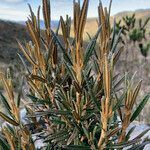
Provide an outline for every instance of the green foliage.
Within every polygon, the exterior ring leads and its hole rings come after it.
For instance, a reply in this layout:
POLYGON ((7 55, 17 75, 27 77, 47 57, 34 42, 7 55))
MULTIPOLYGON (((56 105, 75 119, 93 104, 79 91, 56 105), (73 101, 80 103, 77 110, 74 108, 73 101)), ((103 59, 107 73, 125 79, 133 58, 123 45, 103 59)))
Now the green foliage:
POLYGON ((135 19, 135 14, 131 15, 133 16, 127 16, 123 17, 123 20, 125 24, 126 28, 127 32, 128 31, 133 28, 135 27, 136 17, 135 19))
MULTIPOLYGON (((10 117, 1 112, 0 115, 6 122, 10 124, 3 127, 0 138, 1 146, 12 149, 27 149, 32 150, 36 149, 36 145, 33 139, 33 134, 36 133, 36 138, 41 139, 45 146, 41 148, 50 149, 66 149, 70 150, 83 149, 103 150, 104 149, 121 149, 129 146, 138 148, 145 145, 145 141, 141 141, 141 138, 148 130, 142 133, 133 140, 129 138, 134 129, 126 134, 126 131, 131 122, 135 120, 148 100, 145 98, 137 108, 133 114, 133 110, 141 85, 141 80, 134 89, 134 85, 133 78, 129 79, 128 74, 119 79, 114 70, 114 66, 119 58, 123 48, 118 45, 122 29, 116 32, 115 22, 112 34, 109 21, 110 17, 111 2, 108 13, 103 7, 101 2, 98 7, 99 15, 99 27, 95 36, 90 38, 88 45, 84 45, 83 35, 87 17, 89 0, 85 0, 81 8, 79 1, 74 1, 74 37, 72 43, 70 38, 71 18, 67 16, 65 21, 61 16, 60 23, 56 32, 52 31, 51 27, 50 4, 50 0, 43 0, 43 12, 45 27, 44 31, 40 31, 40 7, 36 16, 29 5, 31 15, 26 23, 28 31, 30 34, 32 41, 25 44, 25 47, 18 41, 19 47, 31 65, 30 70, 23 60, 22 61, 28 73, 26 77, 30 90, 28 97, 31 100, 25 106, 27 113, 26 118, 29 123, 23 123, 20 116, 21 91, 18 95, 17 102, 14 96, 11 79, 5 78, 3 74, 1 76, 7 95, 6 97, 1 94, 1 99, 7 110, 10 115, 10 117), (61 27, 63 39, 63 43, 58 35, 59 27, 61 27), (97 39, 100 39, 98 50, 95 51, 97 39)), ((135 21, 134 15, 130 18, 126 17, 127 24, 130 28, 134 26, 135 21)))
POLYGON ((146 95, 141 102, 134 113, 133 114, 130 120, 133 121, 137 118, 135 117, 139 117, 138 116, 143 109, 144 107, 147 103, 150 97, 150 95, 146 95))
POLYGON ((142 45, 144 44, 140 43, 139 46, 141 53, 145 58, 148 56, 148 53, 150 49, 150 44, 142 45))
MULTIPOLYGON (((147 30, 147 26, 150 20, 150 18, 147 18, 145 21, 141 19, 137 20, 135 14, 131 15, 133 16, 126 16, 122 18, 122 20, 120 20, 116 23, 116 27, 115 30, 117 34, 121 28, 122 30, 122 36, 125 36, 127 38, 129 38, 129 41, 134 43, 135 45, 136 41, 138 43, 137 48, 140 49, 141 54, 145 57, 149 56, 148 55, 148 52, 150 47, 149 44, 148 44, 144 46, 143 45, 143 40, 146 44, 147 40, 146 38, 147 30), (123 20, 123 22, 121 21, 123 20)), ((122 41, 123 44, 126 45, 126 41, 125 43, 123 39, 124 37, 121 37, 122 41)))
POLYGON ((143 38, 143 33, 140 29, 136 29, 136 28, 132 30, 129 34, 130 40, 134 42, 139 41, 141 41, 143 38))

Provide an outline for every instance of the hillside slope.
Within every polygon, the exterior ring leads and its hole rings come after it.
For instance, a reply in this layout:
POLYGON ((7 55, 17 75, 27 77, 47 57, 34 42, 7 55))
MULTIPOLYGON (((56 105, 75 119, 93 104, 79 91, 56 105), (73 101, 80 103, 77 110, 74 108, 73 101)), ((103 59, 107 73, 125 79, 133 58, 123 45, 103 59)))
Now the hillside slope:
POLYGON ((16 39, 20 40, 22 42, 26 40, 30 40, 29 35, 26 30, 25 26, 12 22, 11 22, 0 20, 0 62, 6 63, 7 64, 11 63, 15 61, 14 59, 17 59, 18 45, 16 39))
MULTIPOLYGON (((15 58, 16 60, 16 52, 18 52, 18 46, 16 40, 17 39, 18 39, 22 42, 27 41, 30 39, 25 26, 19 23, 17 23, 6 21, 0 20, 0 62, 3 62, 8 64, 14 61, 15 58)), ((86 33, 89 33, 91 36, 95 34, 98 28, 96 18, 89 18, 86 24, 85 30, 85 36, 84 34, 85 39, 88 39, 88 35, 86 33)), ((143 19, 150 17, 150 9, 145 9, 147 10, 139 10, 135 11, 136 17, 137 18, 145 18, 143 19)), ((126 15, 130 15, 134 13, 135 12, 121 12, 112 17, 111 21, 111 23, 114 17, 118 20, 122 18, 122 17, 126 15)), ((149 21, 148 28, 150 28, 150 23, 149 21)), ((71 36, 73 36, 73 31, 72 29, 71 36)))
MULTIPOLYGON (((135 13, 135 16, 138 21, 141 17, 142 20, 146 20, 149 16, 150 18, 150 9, 140 9, 142 10, 131 11, 121 12, 111 17, 111 21, 110 19, 111 24, 113 24, 113 21, 115 17, 116 21, 118 21, 122 19, 122 17, 126 16, 127 15, 131 16, 132 15, 135 13)), ((96 33, 97 29, 97 18, 90 18, 87 23, 85 29, 85 31, 89 33, 90 35, 94 35, 96 33)), ((150 32, 150 21, 147 26, 147 27, 150 32)))
POLYGON ((128 15, 132 15, 134 12, 137 19, 143 18, 141 19, 144 19, 150 17, 150 9, 138 9, 140 10, 133 11, 129 11, 121 12, 115 15, 116 18, 120 19, 125 16, 128 15))

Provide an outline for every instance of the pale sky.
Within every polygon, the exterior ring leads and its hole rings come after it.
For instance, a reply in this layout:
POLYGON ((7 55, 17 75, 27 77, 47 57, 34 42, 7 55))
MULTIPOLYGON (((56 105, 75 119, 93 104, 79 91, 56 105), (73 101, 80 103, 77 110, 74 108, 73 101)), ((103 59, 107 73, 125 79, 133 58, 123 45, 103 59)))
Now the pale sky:
MULTIPOLYGON (((42 0, 0 0, 0 19, 10 20, 17 21, 25 21, 27 18, 29 14, 27 3, 30 3, 33 8, 34 12, 35 10, 35 13, 42 0)), ((112 15, 122 11, 128 11, 132 10, 133 11, 137 9, 149 9, 150 7, 150 0, 113 0, 112 11, 112 15)), ((64 16, 68 13, 71 17, 72 15, 72 6, 73 0, 51 0, 52 15, 52 19, 54 20, 58 20, 60 16, 60 15, 64 16)), ((90 0, 89 10, 88 17, 96 17, 97 15, 97 8, 99 1, 100 0, 90 0)), ((109 0, 102 0, 104 6, 108 6, 109 2, 109 0)), ((42 20, 42 16, 41 14, 41 18, 42 20)), ((80 0, 82 1, 84 0, 80 0)))

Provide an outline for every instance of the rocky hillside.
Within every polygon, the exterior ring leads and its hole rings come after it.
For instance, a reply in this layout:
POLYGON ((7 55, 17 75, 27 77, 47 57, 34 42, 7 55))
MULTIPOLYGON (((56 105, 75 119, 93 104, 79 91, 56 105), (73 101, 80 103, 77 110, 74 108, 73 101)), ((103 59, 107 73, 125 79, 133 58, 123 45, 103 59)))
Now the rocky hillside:
POLYGON ((12 62, 16 61, 17 57, 18 47, 18 45, 16 41, 17 39, 21 41, 22 42, 30 39, 29 36, 29 35, 26 30, 25 26, 12 22, 0 20, 0 62, 3 63, 1 62, 8 64, 12 63, 12 62))
MULTIPOLYGON (((17 57, 16 53, 18 52, 18 46, 16 40, 17 39, 18 39, 23 42, 27 40, 27 41, 29 40, 29 36, 24 25, 19 22, 19 23, 12 22, 0 20, 0 62, 3 63, 1 62, 8 64, 14 61, 15 58, 15 61, 17 57)), ((126 15, 129 15, 134 13, 136 14, 136 18, 146 18, 150 17, 150 9, 145 9, 147 10, 138 10, 134 12, 123 12, 119 13, 112 17, 112 20, 114 17, 118 20, 122 17, 126 15)), ((97 30, 97 25, 96 18, 90 18, 92 19, 88 19, 85 30, 85 39, 88 39, 88 37, 86 33, 89 33, 91 36, 95 34, 97 30)), ((53 27, 54 29, 58 22, 56 21, 54 21, 54 24, 52 21, 53 27)), ((150 28, 150 21, 148 27, 150 28)), ((73 32, 70 34, 73 35, 73 32)), ((43 27, 43 23, 42 21, 42 25, 43 27)))

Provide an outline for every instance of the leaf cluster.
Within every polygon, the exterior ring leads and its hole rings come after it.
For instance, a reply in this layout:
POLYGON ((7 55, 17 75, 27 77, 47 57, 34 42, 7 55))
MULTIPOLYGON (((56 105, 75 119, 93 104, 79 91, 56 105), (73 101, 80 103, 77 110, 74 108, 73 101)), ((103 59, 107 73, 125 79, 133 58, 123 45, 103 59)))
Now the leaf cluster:
POLYGON ((73 3, 74 13, 74 17, 73 21, 74 27, 74 35, 73 39, 70 38, 71 18, 67 16, 65 21, 61 16, 59 25, 56 31, 51 30, 51 12, 49 0, 43 0, 43 13, 45 25, 44 31, 40 31, 40 6, 36 16, 29 5, 31 14, 26 24, 32 40, 24 46, 18 41, 19 47, 31 65, 30 69, 20 56, 28 73, 26 77, 30 90, 28 97, 31 101, 27 105, 24 101, 27 114, 27 119, 28 123, 23 123, 20 117, 20 100, 16 103, 13 96, 13 89, 4 76, 1 77, 8 96, 6 99, 1 93, 1 99, 10 115, 7 116, 1 112, 0 115, 9 125, 4 127, 0 136, 0 146, 9 149, 36 149, 35 141, 33 139, 33 134, 36 134, 36 140, 40 140, 46 145, 41 148, 52 149, 91 149, 95 150, 112 149, 122 149, 126 147, 137 148, 145 146, 148 142, 148 138, 142 141, 141 138, 148 130, 145 131, 132 140, 129 138, 134 129, 126 133, 128 126, 135 120, 146 104, 149 99, 149 94, 143 99, 138 107, 134 111, 134 107, 141 85, 141 81, 135 86, 133 80, 126 75, 120 77, 114 71, 114 67, 124 47, 118 46, 121 29, 118 34, 115 31, 111 32, 110 23, 110 16, 111 2, 108 10, 103 8, 101 1, 98 7, 99 16, 98 20, 98 29, 94 36, 90 38, 88 45, 84 45, 83 35, 87 17, 89 0, 84 0, 82 7, 79 1, 73 3), (61 40, 58 34, 60 27, 63 35, 61 40), (95 50, 97 41, 99 44, 98 50, 95 50))

